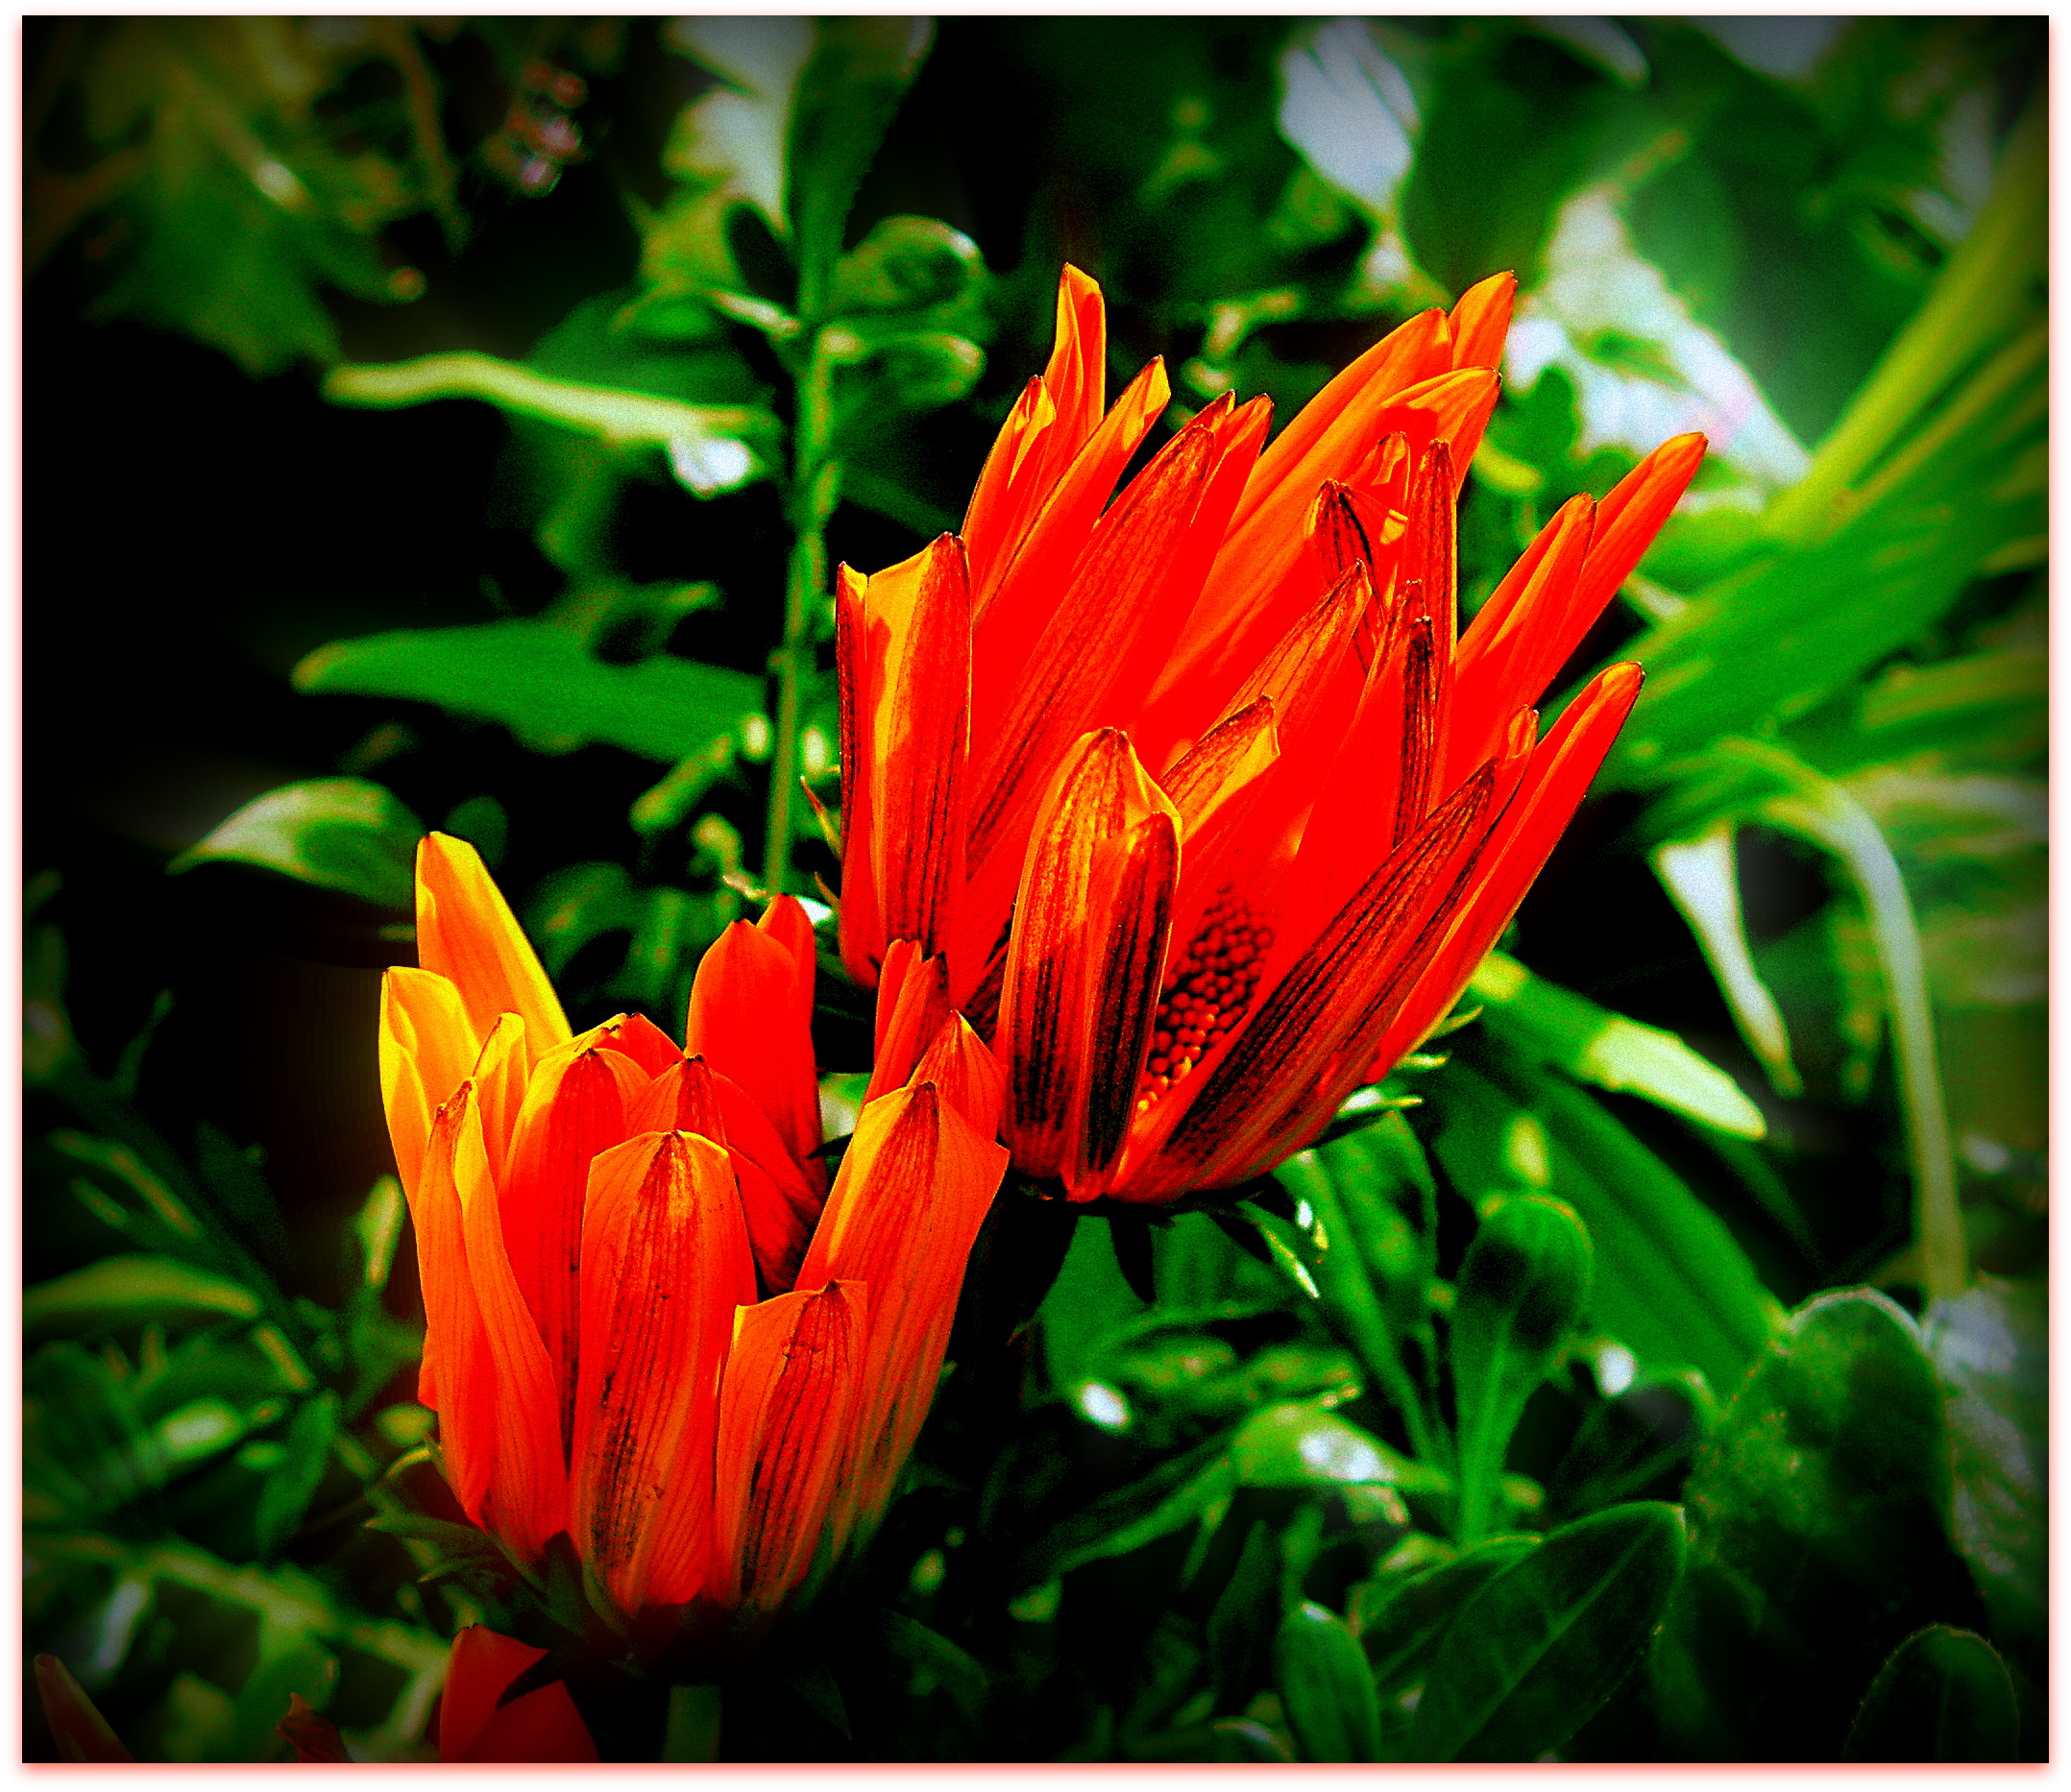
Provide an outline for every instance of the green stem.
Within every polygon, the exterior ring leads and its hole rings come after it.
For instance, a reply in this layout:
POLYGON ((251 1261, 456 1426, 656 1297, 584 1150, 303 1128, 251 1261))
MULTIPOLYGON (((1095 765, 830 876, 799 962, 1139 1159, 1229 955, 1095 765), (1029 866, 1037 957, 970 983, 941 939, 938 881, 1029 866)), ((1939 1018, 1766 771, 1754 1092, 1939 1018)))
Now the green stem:
POLYGON ((1973 229, 1944 263, 1920 309, 1886 351, 1877 367, 1820 447, 1807 477, 1769 506, 1767 531, 1779 540, 1801 541, 1816 537, 1840 517, 1851 488, 1949 380, 1994 342, 2031 303, 2031 287, 2043 269, 2047 243, 2044 207, 2048 170, 2046 119, 2040 107, 2032 107, 2008 144, 1994 189, 1973 229))
POLYGON ((1968 1286, 1969 1269, 1936 1042, 1931 1000, 1919 932, 1900 868, 1873 817, 1844 787, 1816 773, 1786 751, 1764 743, 1741 740, 1723 743, 1736 756, 1765 771, 1786 787, 1757 808, 1758 818, 1825 848, 1841 861, 1861 896, 1884 980, 1915 1196, 1915 1239, 1923 1289, 1930 1301, 1955 1298, 1968 1286))
POLYGON ((716 1684, 676 1684, 670 1689, 665 1738, 661 1757, 664 1762, 712 1762, 718 1759, 721 1714, 720 1688, 716 1684))
POLYGON ((786 502, 794 536, 787 574, 783 640, 769 663, 778 684, 766 838, 763 884, 771 895, 782 893, 790 875, 804 688, 813 659, 813 604, 826 591, 827 573, 824 532, 838 497, 840 466, 827 457, 832 436, 832 380, 835 359, 828 330, 817 330, 804 373, 800 375, 792 472, 786 502))

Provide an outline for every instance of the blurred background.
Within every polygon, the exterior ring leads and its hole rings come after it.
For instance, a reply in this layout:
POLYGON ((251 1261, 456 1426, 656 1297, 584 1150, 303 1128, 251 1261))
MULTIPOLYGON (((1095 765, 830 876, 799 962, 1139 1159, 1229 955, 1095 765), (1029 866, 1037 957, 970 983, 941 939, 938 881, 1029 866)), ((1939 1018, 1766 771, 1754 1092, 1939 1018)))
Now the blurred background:
MULTIPOLYGON (((1702 1131, 1617 1094, 1598 1104, 1723 1222, 1778 1301, 1862 1280, 1920 1304, 1919 1205, 1958 1214, 1967 1263, 2003 1279, 2039 1276, 2045 1247, 2043 24, 2038 18, 1422 19, 952 18, 856 48, 883 145, 856 168, 798 135, 814 26, 795 19, 31 18, 25 23, 25 800, 30 1046, 28 1279, 68 1275, 127 1247, 110 1212, 127 1174, 77 1143, 105 1135, 187 1159, 287 1301, 344 1311, 364 1267, 341 1243, 389 1168, 373 1055, 379 968, 408 959, 407 855, 422 826, 474 839, 541 943, 578 1026, 643 1005, 675 1025, 692 965, 770 865, 771 762, 785 755, 835 805, 832 643, 819 602, 793 621, 797 739, 776 741, 788 563, 804 519, 836 561, 874 570, 955 525, 999 420, 1046 355, 1060 262, 1096 275, 1109 301, 1111 390, 1162 354, 1176 397, 1150 448, 1220 392, 1271 393, 1281 420, 1397 323, 1503 268, 1522 280, 1501 406, 1464 499, 1461 594, 1472 609, 1565 496, 1607 488, 1667 435, 1703 428, 1715 450, 1684 508, 1556 688, 1615 654, 1648 664, 1647 696, 1506 946, 1544 980, 1681 1037, 1733 1076, 1765 1138, 1702 1131), (829 214, 846 258, 816 304, 852 345, 815 393, 796 351, 800 268, 829 214)), ((782 861, 800 894, 836 862, 794 805, 782 861)), ((868 1031, 830 998, 823 1067, 863 1068, 868 1031)), ((263 1451, 191 1502, 253 1502, 278 1461, 263 1451)), ((1488 1064, 1453 1111, 1523 1099, 1488 1064)), ((406 1343, 360 1404, 407 1399, 406 1343)), ((406 1324, 415 1290, 405 1248, 383 1311, 406 1324)))

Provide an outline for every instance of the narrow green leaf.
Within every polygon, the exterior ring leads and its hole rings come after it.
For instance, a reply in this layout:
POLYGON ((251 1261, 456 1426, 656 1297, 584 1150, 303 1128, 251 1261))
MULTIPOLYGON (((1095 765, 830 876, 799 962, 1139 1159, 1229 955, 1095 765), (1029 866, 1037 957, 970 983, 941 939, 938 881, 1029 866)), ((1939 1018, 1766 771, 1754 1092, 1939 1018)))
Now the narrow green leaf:
POLYGON ((1727 1074, 1671 1033, 1619 1015, 1540 978, 1504 953, 1491 952, 1469 983, 1469 994, 1487 1005, 1484 1025, 1506 1043, 1580 1079, 1607 1089, 1635 1094, 1724 1132, 1756 1140, 1766 1134, 1763 1115, 1727 1074))
POLYGON ((1731 1232, 1687 1185, 1587 1092, 1565 1081, 1485 1056, 1471 1061, 1465 1049, 1446 1075, 1446 1126, 1435 1143, 1438 1153, 1461 1187, 1474 1199, 1510 1184, 1490 1168, 1490 1147, 1521 1112, 1536 1118, 1544 1131, 1551 1190, 1574 1208, 1589 1231, 1596 1258, 1591 1312, 1603 1328, 1636 1354, 1643 1369, 1671 1371, 1687 1365, 1698 1368, 1723 1398, 1731 1392, 1771 1338, 1778 1311, 1731 1232))
POLYGON ((1304 1759, 1314 1762, 1372 1762, 1380 1758, 1379 1715, 1373 1678, 1361 1647, 1340 1617, 1311 1601, 1304 1601, 1283 1618, 1275 1642, 1275 1679, 1282 1707, 1304 1759))
POLYGON ((934 1675, 966 1717, 975 1720, 981 1715, 989 1687, 989 1677, 983 1665, 963 1648, 917 1620, 894 1610, 884 1611, 877 1627, 877 1639, 894 1655, 934 1675))
POLYGON ((301 1403, 290 1425, 285 1441, 286 1455, 267 1476, 261 1490, 255 1521, 255 1543, 260 1557, 272 1557, 292 1538, 301 1525, 328 1466, 337 1427, 338 1404, 336 1393, 327 1392, 301 1403))
POLYGON ((1592 1253, 1589 1234, 1571 1207, 1543 1196, 1523 1196, 1504 1201, 1482 1219, 1459 1274, 1449 1344, 1458 1410, 1460 1500, 1457 1534, 1470 1542, 1487 1527, 1498 1496, 1505 1451, 1527 1398, 1555 1364, 1582 1311, 1590 1287, 1592 1253))
POLYGON ((25 1327, 48 1325, 112 1325, 183 1315, 212 1314, 240 1319, 256 1318, 261 1309, 257 1295, 241 1284, 166 1257, 125 1255, 107 1258, 24 1292, 22 1307, 25 1327))
POLYGON ((329 643, 303 659, 292 676, 299 690, 418 699, 453 713, 499 721, 538 752, 566 752, 595 740, 672 764, 761 712, 762 681, 742 672, 658 654, 622 666, 596 659, 577 631, 551 619, 518 618, 473 626, 397 631, 329 643))
POLYGON ((305 883, 341 891, 387 908, 410 907, 415 849, 426 830, 413 813, 383 787, 354 777, 305 781, 282 786, 248 803, 167 866, 175 874, 210 861, 239 861, 277 871, 305 883))
POLYGON ((1686 1553, 1683 1522, 1675 1507, 1644 1503, 1619 1507, 1557 1530, 1535 1551, 1490 1581, 1450 1625, 1430 1668, 1410 1733, 1407 1756, 1418 1760, 1532 1761, 1560 1745, 1598 1707, 1641 1659, 1676 1588, 1686 1553))
POLYGON ((2014 1691, 2004 1662, 1988 1642, 1972 1633, 1936 1625, 1907 1639, 1884 1665, 1864 1698, 1849 1736, 1843 1758, 1861 1762, 2011 1762, 2018 1758, 2018 1716, 2014 1691))
POLYGON ((262 1761, 281 1758, 290 1751, 275 1728, 288 1710, 292 1695, 298 1694, 319 1711, 328 1706, 338 1682, 338 1660, 329 1651, 313 1642, 302 1642, 266 1657, 254 1667, 235 1699, 231 1758, 242 1761, 262 1761))

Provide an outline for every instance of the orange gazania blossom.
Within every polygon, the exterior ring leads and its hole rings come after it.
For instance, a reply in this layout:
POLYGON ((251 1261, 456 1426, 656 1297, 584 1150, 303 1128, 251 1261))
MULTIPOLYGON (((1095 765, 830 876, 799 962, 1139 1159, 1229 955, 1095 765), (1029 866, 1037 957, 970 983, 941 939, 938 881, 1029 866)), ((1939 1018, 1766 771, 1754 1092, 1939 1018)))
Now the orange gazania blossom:
POLYGON ((1098 288, 1065 270, 1056 352, 1002 430, 958 537, 865 580, 843 569, 838 594, 843 704, 843 961, 866 984, 906 964, 896 941, 940 959, 948 999, 990 1027, 1011 1079, 1005 1136, 1022 1171, 1060 1177, 1074 1197, 1157 1202, 1247 1180, 1317 1135, 1350 1089, 1380 1075, 1444 1016, 1536 877, 1638 693, 1639 668, 1614 666, 1586 687, 1542 741, 1532 707, 1636 563, 1693 476, 1705 446, 1694 434, 1665 444, 1599 503, 1578 496, 1558 511, 1460 637, 1455 604, 1454 513, 1460 480, 1493 404, 1513 281, 1502 275, 1401 327, 1331 382, 1260 455, 1266 406, 1219 401, 1188 424, 1104 512, 1106 491, 1164 400, 1155 363, 1100 422, 1103 334, 1098 288))
POLYGON ((865 1102, 831 1192, 825 1187, 810 1023, 814 961, 811 927, 795 900, 779 896, 758 925, 736 923, 704 956, 690 999, 686 1053, 646 1018, 623 1015, 573 1037, 538 960, 472 847, 434 834, 418 854, 419 966, 387 973, 381 1042, 382 1085, 392 1138, 416 1229, 427 1324, 420 1397, 437 1411, 444 1467, 461 1506, 522 1567, 535 1568, 565 1532, 594 1603, 645 1651, 682 1634, 754 1635, 808 1577, 871 1527, 916 1436, 941 1365, 967 1253, 1007 1166, 996 1136, 1003 1077, 968 1026, 946 1015, 907 1062, 913 1074, 865 1102))

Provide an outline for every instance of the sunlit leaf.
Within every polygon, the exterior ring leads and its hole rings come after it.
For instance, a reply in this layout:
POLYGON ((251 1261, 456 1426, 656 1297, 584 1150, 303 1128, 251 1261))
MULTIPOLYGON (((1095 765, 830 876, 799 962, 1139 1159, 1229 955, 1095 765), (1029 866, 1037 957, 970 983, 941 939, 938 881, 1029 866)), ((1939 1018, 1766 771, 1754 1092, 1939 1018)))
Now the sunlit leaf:
POLYGON ((1763 1115, 1729 1077, 1672 1033, 1620 1016, 1538 977, 1507 954, 1489 954, 1468 987, 1471 996, 1487 1005, 1486 1025, 1503 1040, 1584 1080, 1611 1090, 1636 1094, 1728 1133, 1759 1139, 1766 1132, 1763 1115))
POLYGON ((1290 1402, 1263 1408, 1240 1426, 1230 1445, 1230 1458, 1241 1485, 1255 1487, 1328 1487, 1340 1485, 1388 1485, 1413 1491, 1445 1490, 1450 1483, 1441 1471, 1404 1457, 1352 1422, 1305 1403, 1290 1402))
POLYGON ((302 690, 415 699, 459 714, 499 721, 536 751, 566 752, 595 739, 670 763, 761 712, 762 681, 740 672, 659 654, 622 666, 595 658, 577 632, 553 620, 520 618, 466 627, 398 631, 329 643, 302 660, 293 680, 302 690))
POLYGON ((209 861, 242 861, 390 908, 410 907, 414 855, 425 829, 419 819, 385 787, 357 778, 309 780, 280 787, 245 805, 167 867, 177 873, 209 861))

